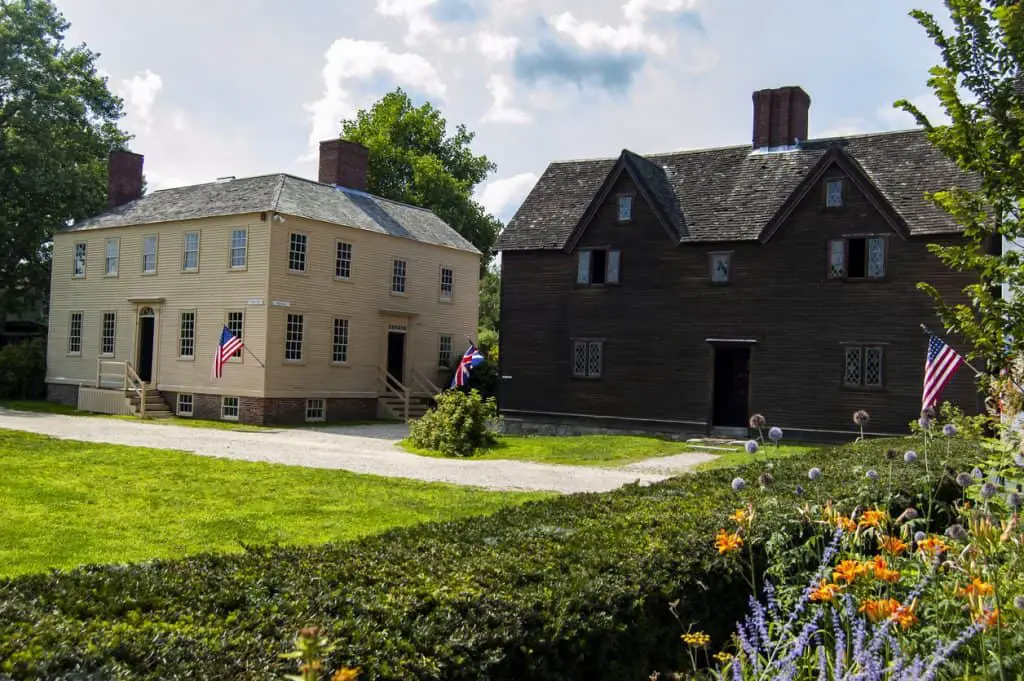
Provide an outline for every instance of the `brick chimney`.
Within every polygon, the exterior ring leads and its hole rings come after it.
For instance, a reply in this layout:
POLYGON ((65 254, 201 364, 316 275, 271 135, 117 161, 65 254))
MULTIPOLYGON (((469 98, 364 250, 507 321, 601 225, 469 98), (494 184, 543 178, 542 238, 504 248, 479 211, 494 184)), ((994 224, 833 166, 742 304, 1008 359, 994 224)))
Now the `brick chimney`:
POLYGON ((774 89, 767 89, 753 92, 753 149, 794 145, 799 140, 808 140, 808 122, 810 103, 810 96, 800 86, 787 86, 774 89))
POLYGON ((319 182, 327 184, 336 185, 362 191, 368 191, 368 176, 369 150, 359 143, 338 139, 332 139, 320 142, 319 161, 319 182))
POLYGON ((108 204, 110 208, 121 206, 142 196, 143 178, 143 155, 123 150, 118 150, 110 153, 108 160, 108 204))

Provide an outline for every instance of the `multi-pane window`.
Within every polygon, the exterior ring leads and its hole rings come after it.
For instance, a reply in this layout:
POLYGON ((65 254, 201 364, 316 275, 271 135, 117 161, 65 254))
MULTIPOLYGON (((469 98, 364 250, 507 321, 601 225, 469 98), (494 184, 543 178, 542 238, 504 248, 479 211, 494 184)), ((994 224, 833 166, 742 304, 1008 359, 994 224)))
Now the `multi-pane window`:
POLYGON ((176 414, 179 416, 193 416, 194 410, 194 399, 192 394, 180 393, 177 396, 176 414))
POLYGON ((200 232, 187 232, 184 237, 182 264, 182 269, 186 271, 197 271, 199 267, 200 232))
POLYGON ((157 237, 153 235, 143 237, 143 252, 142 269, 143 273, 155 273, 157 269, 157 237))
POLYGON ((394 259, 393 264, 392 292, 397 293, 405 293, 406 287, 406 278, 407 264, 405 260, 394 259))
POLYGON ((454 279, 454 273, 452 268, 448 267, 442 267, 440 275, 440 297, 449 301, 453 297, 454 279))
POLYGON ((247 257, 247 230, 243 228, 232 230, 229 254, 229 264, 231 268, 245 268, 247 257))
POLYGON ((732 252, 719 252, 710 254, 711 281, 716 284, 725 284, 729 282, 731 277, 731 262, 732 252))
POLYGON ((80 354, 82 350, 83 312, 72 312, 70 315, 68 335, 68 343, 67 350, 68 354, 80 354))
POLYGON ((180 313, 179 326, 179 358, 194 358, 196 334, 196 313, 193 311, 184 311, 180 313))
POLYGON ((844 350, 843 381, 845 386, 856 387, 883 387, 883 348, 878 346, 845 346, 844 350))
MULTIPOLYGON (((226 325, 229 331, 240 340, 244 340, 243 334, 244 324, 244 312, 240 311, 229 311, 227 314, 226 325)), ((242 356, 243 349, 240 346, 231 356, 231 358, 238 358, 242 356)))
POLYGON ((87 247, 86 243, 79 242, 75 244, 74 248, 73 263, 73 276, 78 277, 84 277, 86 273, 87 247))
POLYGON ((289 270, 293 272, 306 272, 306 262, 308 238, 307 235, 299 233, 290 233, 289 255, 288 260, 289 270))
POLYGON ((351 277, 352 263, 352 244, 339 241, 336 245, 336 270, 335 277, 342 279, 348 279, 351 277))
POLYGON ((224 396, 221 403, 221 418, 224 420, 232 420, 237 421, 239 417, 239 398, 224 396))
POLYGON ((622 195, 618 197, 617 208, 618 220, 623 222, 632 220, 633 197, 630 195, 622 195))
POLYGON ((578 251, 577 284, 585 285, 604 284, 618 284, 620 280, 620 273, 621 253, 617 250, 592 249, 578 251))
POLYGON ((844 184, 842 179, 829 180, 825 183, 826 193, 826 208, 841 208, 844 203, 844 197, 843 192, 844 184))
POLYGON ((325 399, 306 399, 306 407, 305 420, 309 422, 325 421, 325 399))
POLYGON ((301 361, 303 349, 303 337, 304 317, 300 314, 287 314, 285 342, 285 361, 301 361))
POLYGON ((834 239, 829 242, 829 268, 828 273, 830 278, 865 279, 883 279, 886 272, 886 238, 878 236, 870 237, 852 237, 840 239, 834 239))
POLYGON ((119 238, 112 238, 106 240, 105 267, 105 274, 111 276, 117 276, 119 268, 119 238))
POLYGON ((115 354, 116 342, 116 314, 112 312, 106 312, 102 314, 101 333, 101 355, 108 356, 112 356, 115 354))
POLYGON ((600 341, 579 339, 573 341, 573 359, 572 369, 574 377, 585 378, 599 378, 602 374, 602 367, 603 343, 600 341))
POLYGON ((347 362, 349 331, 349 323, 347 319, 339 318, 334 318, 333 323, 332 356, 332 362, 337 363, 342 363, 347 362))
POLYGON ((439 366, 447 368, 451 363, 453 343, 451 335, 440 335, 439 352, 439 366))

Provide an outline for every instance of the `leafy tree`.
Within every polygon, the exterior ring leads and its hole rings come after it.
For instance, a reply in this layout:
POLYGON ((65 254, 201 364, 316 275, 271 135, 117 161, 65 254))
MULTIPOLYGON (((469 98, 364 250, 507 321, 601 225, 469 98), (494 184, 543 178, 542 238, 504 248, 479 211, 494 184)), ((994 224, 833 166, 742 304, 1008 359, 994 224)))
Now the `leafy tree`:
POLYGON ((500 289, 501 281, 499 272, 493 269, 489 269, 481 279, 479 303, 479 327, 481 336, 488 332, 493 333, 495 340, 499 333, 500 309, 500 289))
POLYGON ((83 45, 70 47, 63 42, 69 25, 49 0, 0 0, 0 198, 0 316, 21 310, 49 290, 49 243, 55 230, 71 221, 88 217, 102 210, 106 201, 106 163, 110 150, 123 147, 128 139, 115 125, 122 115, 122 102, 109 91, 105 79, 96 74, 95 55, 83 45))
POLYGON ((1024 94, 1021 65, 1024 54, 1024 15, 1018 0, 946 0, 952 29, 943 31, 934 15, 918 9, 910 13, 939 47, 942 63, 932 68, 928 82, 952 123, 936 127, 916 106, 904 99, 895 105, 912 114, 925 129, 930 141, 961 168, 979 179, 977 186, 953 188, 935 193, 931 198, 964 228, 965 243, 951 246, 930 245, 931 250, 952 270, 974 273, 977 282, 965 288, 968 303, 946 302, 933 287, 923 283, 918 285, 935 299, 940 316, 949 331, 963 335, 972 345, 969 355, 987 360, 991 367, 1005 367, 1008 357, 1021 355, 1024 350, 1024 297, 1018 295, 1003 299, 1000 295, 1000 283, 1019 288, 1024 282, 1021 253, 1014 251, 1000 253, 997 247, 1003 236, 1015 241, 1024 236, 1022 217, 1024 194, 1024 94))
POLYGON ((416 108, 407 94, 399 87, 378 101, 368 110, 360 110, 355 118, 342 121, 342 138, 363 144, 370 150, 369 191, 383 197, 430 209, 484 253, 484 267, 489 260, 491 250, 500 229, 500 222, 472 198, 473 189, 497 167, 487 157, 474 155, 469 147, 475 136, 460 124, 453 135, 448 136, 446 119, 428 102, 416 108))

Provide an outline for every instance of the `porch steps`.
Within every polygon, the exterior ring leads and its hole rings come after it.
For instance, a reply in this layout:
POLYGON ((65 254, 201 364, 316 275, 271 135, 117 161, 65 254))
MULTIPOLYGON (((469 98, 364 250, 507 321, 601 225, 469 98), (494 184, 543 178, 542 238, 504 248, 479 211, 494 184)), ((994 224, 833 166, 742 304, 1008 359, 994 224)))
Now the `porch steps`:
MULTIPOLYGON (((404 413, 404 408, 402 399, 393 395, 384 395, 378 397, 379 413, 380 416, 397 420, 403 420, 404 413)), ((417 396, 411 396, 409 402, 409 421, 422 417, 430 407, 429 398, 417 396)))
MULTIPOLYGON (((174 415, 158 391, 147 389, 146 394, 145 413, 146 417, 159 418, 168 418, 174 415)), ((137 393, 130 391, 126 395, 133 413, 137 415, 140 413, 140 398, 137 393)))

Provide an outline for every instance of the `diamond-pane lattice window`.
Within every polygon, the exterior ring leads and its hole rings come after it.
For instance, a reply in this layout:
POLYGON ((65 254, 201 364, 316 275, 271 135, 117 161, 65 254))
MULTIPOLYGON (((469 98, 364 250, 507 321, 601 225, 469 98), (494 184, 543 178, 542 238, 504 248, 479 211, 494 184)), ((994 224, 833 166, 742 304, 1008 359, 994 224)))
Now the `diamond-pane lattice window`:
POLYGON ((829 275, 832 278, 840 278, 844 276, 845 272, 845 241, 841 239, 835 239, 830 242, 830 249, 829 260, 830 264, 829 275))
POLYGON ((864 349, 864 385, 868 386, 877 387, 882 386, 882 349, 878 347, 868 347, 864 349))
POLYGON ((852 385, 856 386, 861 384, 862 364, 862 349, 859 347, 850 347, 845 348, 844 371, 844 383, 847 385, 852 385))
POLYGON ((872 237, 867 240, 867 257, 868 265, 867 269, 869 278, 880 278, 885 276, 885 239, 882 237, 872 237))
POLYGON ((878 388, 884 386, 883 357, 883 348, 878 346, 846 346, 844 350, 844 359, 843 380, 845 385, 857 387, 869 387, 878 388))
POLYGON ((601 377, 602 369, 602 355, 603 343, 599 341, 575 340, 573 344, 573 377, 596 378, 601 377))

